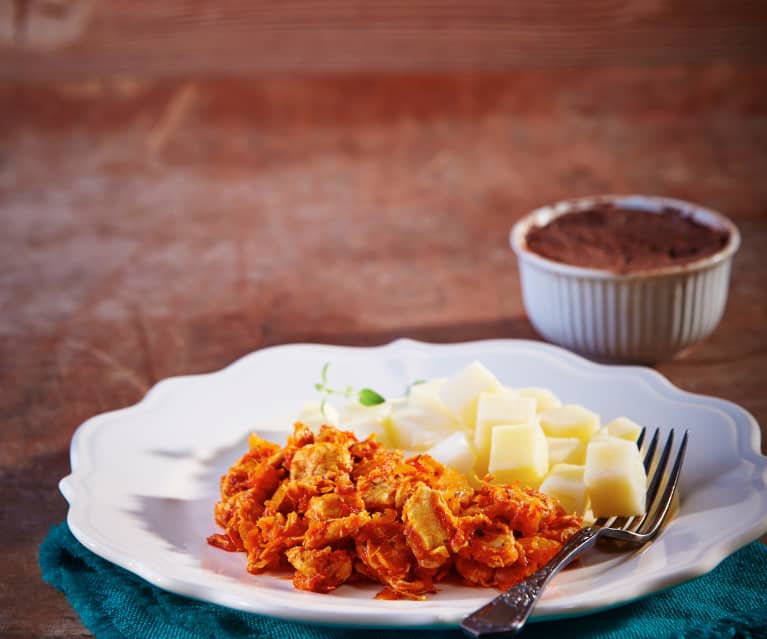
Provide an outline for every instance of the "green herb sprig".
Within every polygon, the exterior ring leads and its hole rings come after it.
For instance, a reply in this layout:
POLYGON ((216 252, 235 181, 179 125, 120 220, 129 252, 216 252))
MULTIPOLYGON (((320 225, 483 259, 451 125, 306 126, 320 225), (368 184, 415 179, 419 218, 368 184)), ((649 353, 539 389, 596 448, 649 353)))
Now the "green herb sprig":
POLYGON ((326 403, 329 397, 333 395, 339 395, 344 397, 350 399, 356 395, 357 401, 364 406, 373 406, 384 403, 386 400, 381 394, 369 388, 363 388, 357 391, 349 384, 343 390, 332 388, 328 382, 328 371, 330 362, 326 362, 321 371, 321 381, 314 385, 315 389, 324 395, 320 407, 323 416, 327 417, 325 410, 326 403))

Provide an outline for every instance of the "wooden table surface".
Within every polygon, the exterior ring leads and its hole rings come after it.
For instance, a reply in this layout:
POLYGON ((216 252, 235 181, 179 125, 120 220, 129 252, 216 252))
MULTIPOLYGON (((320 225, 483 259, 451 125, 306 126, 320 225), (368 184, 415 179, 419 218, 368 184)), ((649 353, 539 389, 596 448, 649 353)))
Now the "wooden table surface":
POLYGON ((516 265, 506 239, 511 223, 533 207, 562 198, 605 192, 658 194, 694 200, 726 213, 740 226, 744 243, 735 260, 727 312, 715 333, 681 358, 656 367, 682 389, 729 399, 751 412, 765 430, 767 421, 767 66, 711 63, 653 68, 533 69, 484 74, 380 75, 144 80, 127 76, 107 80, 9 81, 0 86, 0 460, 2 502, 0 572, 0 637, 75 637, 89 635, 62 595, 41 581, 36 552, 51 525, 63 521, 67 508, 56 484, 69 470, 68 447, 75 428, 90 415, 136 403, 153 384, 168 376, 211 371, 263 346, 298 341, 376 345, 400 336, 440 342, 495 338, 538 338, 525 316, 516 265))

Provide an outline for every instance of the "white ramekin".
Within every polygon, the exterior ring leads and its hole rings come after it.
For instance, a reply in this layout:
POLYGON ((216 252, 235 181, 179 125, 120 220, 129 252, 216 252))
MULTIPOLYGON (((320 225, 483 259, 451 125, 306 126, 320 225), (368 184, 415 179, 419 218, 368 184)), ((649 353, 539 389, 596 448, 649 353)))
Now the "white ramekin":
POLYGON ((723 215, 695 204, 675 199, 637 195, 615 196, 609 195, 563 201, 536 209, 514 225, 510 234, 511 247, 517 255, 524 302, 529 319, 537 331, 547 340, 594 359, 619 363, 653 364, 666 360, 707 336, 716 328, 723 314, 727 298, 732 258, 740 244, 740 235, 735 225, 723 215), (681 210, 703 224, 729 231, 729 240, 725 247, 713 255, 686 264, 619 274, 607 270, 579 267, 550 260, 529 250, 526 243, 526 235, 531 226, 540 226, 561 215, 607 202, 622 207, 657 213, 668 207, 681 210))

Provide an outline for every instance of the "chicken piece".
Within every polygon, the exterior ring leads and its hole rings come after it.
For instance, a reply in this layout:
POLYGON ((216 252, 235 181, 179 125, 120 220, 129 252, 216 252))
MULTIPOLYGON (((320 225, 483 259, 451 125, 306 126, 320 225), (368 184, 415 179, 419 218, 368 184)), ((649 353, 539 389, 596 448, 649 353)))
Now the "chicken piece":
POLYGON ((309 503, 304 514, 308 519, 316 521, 325 521, 344 517, 354 513, 358 513, 366 509, 363 501, 357 493, 353 492, 344 494, 332 493, 317 496, 312 498, 309 503))
POLYGON ((294 422, 294 432, 288 437, 285 448, 289 450, 301 448, 309 444, 314 443, 315 439, 314 434, 309 427, 301 422, 294 422))
POLYGON ((229 543, 220 538, 216 537, 212 543, 223 549, 232 550, 243 550, 242 537, 245 533, 243 531, 243 525, 252 525, 265 512, 264 501, 277 484, 280 475, 279 471, 267 466, 262 473, 252 478, 252 487, 237 492, 225 500, 217 503, 214 508, 215 521, 221 526, 225 528, 229 543))
POLYGON ((560 549, 562 545, 558 542, 538 536, 522 538, 517 540, 520 548, 520 559, 514 564, 497 569, 495 573, 495 585, 501 589, 507 589, 518 583, 535 572, 549 561, 560 549))
POLYGON ((396 451, 382 450, 371 458, 355 465, 352 475, 356 480, 356 488, 363 500, 367 509, 372 512, 396 507, 395 499, 398 487, 403 480, 403 471, 413 473, 413 469, 404 465, 402 461, 402 452, 396 451))
POLYGON ((256 433, 254 432, 249 435, 248 440, 249 451, 247 454, 253 455, 262 460, 269 458, 282 448, 277 444, 263 439, 256 433))
POLYGON ((273 454, 279 454, 279 447, 264 440, 260 440, 264 445, 251 450, 247 453, 221 477, 220 485, 221 499, 226 500, 239 492, 253 487, 258 483, 265 483, 264 491, 273 491, 284 472, 274 467, 270 460, 273 454))
POLYGON ((291 511, 298 510, 296 497, 293 490, 297 482, 292 482, 287 480, 281 482, 271 496, 264 504, 264 514, 271 515, 278 513, 286 514, 291 511))
POLYGON ((334 550, 328 546, 318 550, 311 550, 297 546, 287 550, 285 554, 288 561, 296 569, 293 579, 293 585, 298 589, 322 593, 328 593, 347 581, 353 572, 353 564, 352 553, 347 550, 334 550))
POLYGON ((361 498, 355 493, 344 494, 330 493, 314 497, 310 500, 305 516, 309 523, 304 542, 306 548, 319 548, 339 542, 343 539, 352 538, 369 521, 370 517, 361 498))
POLYGON ((264 510, 263 492, 260 487, 255 487, 237 495, 233 500, 235 503, 234 514, 227 527, 230 537, 234 537, 235 534, 241 540, 257 522, 263 514, 264 510))
POLYGON ((416 575, 417 563, 405 537, 403 524, 397 520, 397 513, 393 510, 388 510, 382 513, 375 513, 367 524, 355 538, 355 547, 358 559, 355 566, 358 571, 372 579, 387 586, 375 597, 381 599, 395 599, 402 598, 421 599, 425 593, 433 591, 432 580, 427 577, 423 579, 416 575))
POLYGON ((464 557, 458 556, 454 561, 454 566, 458 574, 467 582, 472 585, 487 587, 492 587, 496 585, 495 576, 496 570, 478 561, 464 557))
POLYGON ((349 474, 353 467, 351 455, 348 450, 342 446, 328 442, 318 442, 320 443, 309 444, 295 451, 290 464, 290 480, 312 480, 320 482, 340 482, 350 483, 349 474))
POLYGON ((247 570, 252 573, 257 574, 269 569, 279 568, 281 562, 282 554, 288 549, 302 544, 307 526, 306 521, 295 512, 291 512, 286 516, 280 513, 261 517, 242 537, 244 548, 247 553, 247 570))
MULTIPOLYGON (((394 471, 398 465, 403 464, 403 455, 402 451, 393 449, 386 449, 382 447, 378 447, 367 451, 355 464, 352 472, 352 476, 355 480, 360 477, 364 476, 380 468, 385 467, 394 471)), ((351 454, 363 452, 358 448, 353 445, 350 449, 351 454)), ((360 445, 365 444, 363 441, 360 445)))
POLYGON ((469 507, 465 510, 465 514, 485 514, 493 521, 500 520, 508 524, 512 530, 519 532, 523 536, 530 536, 535 534, 547 523, 565 515, 565 511, 557 502, 545 495, 531 489, 524 489, 514 485, 496 485, 484 484, 480 490, 476 493, 469 507))
POLYGON ((273 494, 270 499, 265 502, 265 509, 264 514, 274 514, 278 512, 287 513, 293 511, 303 514, 307 509, 312 498, 321 494, 323 490, 327 492, 329 488, 328 484, 311 481, 292 481, 287 479, 282 481, 273 494))
POLYGON ((221 477, 220 486, 221 500, 214 505, 214 516, 216 523, 227 530, 224 535, 216 534, 208 538, 211 544, 226 550, 235 551, 244 549, 239 530, 242 522, 252 522, 262 515, 264 508, 264 502, 276 488, 284 475, 284 471, 270 463, 271 457, 279 452, 279 446, 262 439, 254 433, 249 436, 250 450, 221 477))
POLYGON ((260 502, 261 505, 271 496, 278 486, 284 475, 284 471, 280 469, 276 469, 267 462, 262 462, 257 467, 250 469, 247 484, 248 499, 252 502, 260 502))
POLYGON ((415 469, 415 475, 431 488, 440 491, 454 514, 458 514, 463 508, 469 504, 474 493, 465 476, 452 468, 442 464, 427 454, 421 454, 405 461, 415 469))
POLYGON ((533 566, 533 571, 543 566, 559 551, 562 546, 559 542, 537 535, 532 537, 522 538, 518 540, 519 545, 523 551, 528 564, 533 566))
POLYGON ((498 568, 514 564, 519 558, 519 548, 513 533, 507 524, 492 521, 485 515, 459 517, 455 534, 451 540, 451 550, 461 557, 475 561, 491 568, 498 568))
POLYGON ((358 443, 356 436, 350 431, 343 431, 326 425, 322 425, 319 432, 315 437, 315 443, 322 443, 320 442, 331 443, 340 446, 348 450, 354 444, 358 443))
POLYGON ((236 495, 218 502, 214 506, 214 519, 218 525, 224 528, 228 526, 229 522, 234 514, 235 500, 236 495))
POLYGON ((293 456, 299 450, 308 445, 314 443, 314 434, 310 428, 305 424, 301 422, 295 422, 293 432, 287 439, 286 446, 279 451, 278 456, 275 456, 275 461, 279 460, 280 465, 285 469, 289 471, 293 456))
MULTIPOLYGON (((349 448, 351 454, 355 463, 355 471, 359 464, 372 459, 383 449, 382 444, 375 439, 375 433, 367 438, 360 442, 353 443, 349 448)), ((352 476, 356 478, 353 471, 352 476)))
POLYGON ((417 560, 419 566, 428 569, 437 569, 450 560, 450 553, 447 546, 456 528, 456 520, 441 493, 421 483, 405 503, 402 510, 402 520, 405 526, 405 534, 408 544, 417 560))
POLYGON ((228 552, 237 552, 243 550, 242 543, 237 543, 227 534, 214 533, 208 536, 206 540, 208 544, 215 547, 228 552))
POLYGON ((545 522, 539 531, 539 535, 558 542, 563 543, 582 527, 582 518, 574 515, 564 515, 560 517, 555 517, 545 522))

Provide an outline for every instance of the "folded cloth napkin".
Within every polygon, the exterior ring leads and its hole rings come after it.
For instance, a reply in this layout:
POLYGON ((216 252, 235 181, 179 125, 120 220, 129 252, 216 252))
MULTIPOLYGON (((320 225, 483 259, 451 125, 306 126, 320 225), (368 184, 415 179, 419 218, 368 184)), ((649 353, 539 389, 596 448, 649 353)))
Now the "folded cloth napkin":
MULTIPOLYGON (((63 592, 86 626, 100 639, 201 639, 205 638, 322 639, 405 639, 416 636, 432 639, 458 639, 463 636, 459 630, 414 631, 370 630, 316 626, 279 620, 198 601, 166 592, 90 552, 73 537, 66 523, 52 528, 40 549, 39 562, 44 580, 63 592)), ((721 638, 726 637, 767 638, 767 546, 754 542, 735 553, 706 575, 627 605, 575 619, 530 623, 519 636, 529 639, 556 637, 599 639, 721 638)))

